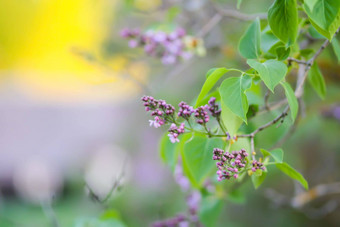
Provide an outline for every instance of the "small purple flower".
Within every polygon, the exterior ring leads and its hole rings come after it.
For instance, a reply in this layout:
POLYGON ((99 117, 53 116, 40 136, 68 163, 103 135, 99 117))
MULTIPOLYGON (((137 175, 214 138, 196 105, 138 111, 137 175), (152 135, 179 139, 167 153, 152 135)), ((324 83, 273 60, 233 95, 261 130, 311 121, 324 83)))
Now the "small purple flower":
POLYGON ((138 41, 134 39, 131 39, 128 44, 129 47, 132 48, 136 48, 138 45, 138 41))
POLYGON ((220 110, 218 105, 214 102, 216 102, 216 98, 215 97, 211 97, 209 101, 208 102, 208 109, 213 117, 219 118, 221 113, 221 110, 220 110))
POLYGON ((158 43, 162 43, 166 41, 167 37, 166 33, 161 31, 156 32, 153 36, 153 40, 158 43))
POLYGON ((157 116, 153 119, 155 120, 149 120, 150 124, 150 126, 155 126, 153 127, 157 128, 165 124, 165 121, 161 118, 158 116, 157 116))
POLYGON ((169 54, 165 54, 162 58, 162 63, 165 65, 170 65, 175 63, 176 61, 176 56, 174 55, 169 54))
POLYGON ((182 122, 178 128, 176 125, 177 124, 172 123, 168 131, 171 132, 168 135, 170 140, 172 143, 179 142, 178 136, 181 134, 183 134, 185 130, 185 124, 183 123, 182 122))
POLYGON ((209 116, 206 110, 209 107, 205 106, 201 106, 194 110, 194 116, 195 116, 197 120, 195 121, 199 124, 204 125, 209 121, 209 116))
POLYGON ((186 103, 182 101, 182 102, 179 103, 179 107, 178 116, 181 117, 182 117, 188 120, 194 111, 194 108, 191 106, 190 106, 186 103))

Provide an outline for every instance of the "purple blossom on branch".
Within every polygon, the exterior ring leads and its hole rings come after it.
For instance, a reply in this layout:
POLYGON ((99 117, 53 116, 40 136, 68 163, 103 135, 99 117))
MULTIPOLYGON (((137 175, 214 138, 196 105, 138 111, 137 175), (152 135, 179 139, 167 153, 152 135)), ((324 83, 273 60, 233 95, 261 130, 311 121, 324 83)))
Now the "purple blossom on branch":
MULTIPOLYGON (((171 65, 176 63, 179 59, 186 60, 190 59, 196 52, 197 47, 190 44, 192 43, 187 41, 196 39, 192 37, 186 36, 186 32, 183 28, 179 28, 169 33, 163 31, 159 31, 149 30, 143 33, 141 33, 139 29, 129 29, 125 28, 120 32, 120 36, 128 40, 128 45, 130 48, 143 47, 146 54, 150 56, 160 58, 162 63, 165 65, 171 65)), ((203 44, 199 48, 204 50, 203 44)), ((199 43, 204 43, 201 39, 199 43)))

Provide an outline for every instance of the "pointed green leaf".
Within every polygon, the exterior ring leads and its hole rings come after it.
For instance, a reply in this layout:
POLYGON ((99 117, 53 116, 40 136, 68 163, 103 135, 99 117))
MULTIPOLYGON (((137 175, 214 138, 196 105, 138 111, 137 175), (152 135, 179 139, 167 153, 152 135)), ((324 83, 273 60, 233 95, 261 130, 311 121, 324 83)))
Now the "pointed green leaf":
POLYGON ((298 111, 298 102, 293 90, 290 85, 289 83, 285 82, 281 82, 282 85, 285 91, 286 98, 287 98, 290 109, 291 115, 292 120, 294 121, 297 115, 298 111))
POLYGON ((227 79, 223 81, 219 89, 222 102, 235 114, 240 117, 243 121, 247 122, 246 116, 248 109, 248 103, 247 98, 245 94, 245 91, 250 88, 251 84, 251 79, 252 78, 247 75, 239 77, 232 77, 227 79))
POLYGON ((216 83, 225 73, 229 71, 228 69, 224 68, 216 68, 209 70, 207 74, 207 78, 196 101, 196 103, 195 107, 199 107, 198 106, 202 100, 206 96, 216 83))
POLYGON ((243 0, 237 0, 237 9, 240 9, 241 4, 243 0))
POLYGON ((262 171, 262 174, 259 176, 257 176, 254 174, 251 176, 252 182, 256 190, 261 184, 262 184, 266 177, 267 173, 268 172, 262 171))
POLYGON ((274 162, 281 163, 283 162, 283 150, 279 148, 278 148, 276 149, 275 149, 271 151, 270 152, 264 149, 261 149, 261 151, 263 155, 264 158, 270 156, 276 161, 274 162))
POLYGON ((302 175, 289 165, 286 163, 280 163, 275 166, 281 171, 287 175, 291 178, 298 181, 305 189, 308 189, 308 183, 302 175))
POLYGON ((193 138, 189 140, 183 145, 183 149, 181 150, 182 156, 183 165, 190 176, 189 179, 194 186, 200 186, 204 181, 207 176, 216 168, 216 164, 212 160, 213 148, 219 148, 224 149, 225 145, 226 145, 224 141, 220 138, 208 138, 202 134, 195 134, 193 138))
POLYGON ((296 0, 275 0, 275 1, 268 11, 268 21, 272 31, 279 39, 289 46, 295 43, 297 37, 298 31, 298 14, 296 0))
POLYGON ((317 93, 321 99, 324 99, 326 94, 326 87, 324 79, 320 70, 317 64, 318 63, 314 63, 311 68, 309 72, 308 77, 309 82, 313 88, 317 93))
POLYGON ((304 8, 309 18, 312 25, 317 31, 331 41, 334 34, 340 25, 340 0, 318 0, 320 1, 312 0, 304 0, 304 8))
POLYGON ((340 46, 339 42, 335 37, 332 41, 332 46, 335 54, 338 60, 338 64, 340 61, 340 46))
POLYGON ((173 173, 176 164, 177 164, 179 152, 178 153, 178 149, 176 149, 178 144, 174 143, 171 143, 168 136, 166 135, 169 133, 165 133, 162 137, 161 139, 160 146, 160 155, 164 163, 166 163, 171 169, 173 173))
POLYGON ((258 58, 261 53, 260 52, 260 41, 261 35, 260 37, 261 32, 260 27, 260 21, 258 17, 248 28, 247 30, 240 40, 239 45, 239 51, 241 55, 245 58, 250 59, 254 59, 258 58))
POLYGON ((221 110, 222 108, 221 114, 221 118, 224 125, 227 129, 228 133, 232 136, 236 135, 237 132, 243 122, 243 120, 232 112, 224 103, 225 102, 221 102, 221 110))
POLYGON ((283 63, 279 61, 275 60, 272 59, 262 63, 256 61, 252 59, 248 59, 250 60, 247 60, 247 64, 249 65, 258 72, 261 78, 269 89, 273 92, 275 87, 285 76, 287 72, 287 66, 283 63))
POLYGON ((206 226, 216 226, 219 217, 222 211, 223 206, 223 202, 222 200, 215 197, 210 196, 202 199, 198 213, 199 218, 203 225, 206 226))

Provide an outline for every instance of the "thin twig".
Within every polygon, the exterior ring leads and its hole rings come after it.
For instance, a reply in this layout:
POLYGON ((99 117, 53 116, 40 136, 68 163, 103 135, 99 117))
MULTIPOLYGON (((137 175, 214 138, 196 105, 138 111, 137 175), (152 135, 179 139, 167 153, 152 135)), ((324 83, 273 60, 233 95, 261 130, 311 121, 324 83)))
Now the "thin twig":
POLYGON ((291 62, 295 62, 299 64, 308 65, 308 62, 306 61, 301 60, 290 57, 286 59, 288 60, 287 61, 290 63, 291 62))
POLYGON ((256 19, 257 17, 260 19, 267 19, 267 14, 263 13, 253 14, 245 14, 240 12, 236 10, 228 9, 223 9, 220 7, 216 5, 214 5, 215 10, 220 14, 225 17, 236 19, 243 21, 250 21, 256 19))

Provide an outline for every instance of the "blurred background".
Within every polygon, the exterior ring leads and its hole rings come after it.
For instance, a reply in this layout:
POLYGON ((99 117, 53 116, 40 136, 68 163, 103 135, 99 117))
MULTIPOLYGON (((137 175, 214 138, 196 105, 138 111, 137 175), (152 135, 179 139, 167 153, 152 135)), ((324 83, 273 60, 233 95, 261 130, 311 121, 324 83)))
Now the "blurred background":
MULTIPOLYGON (((169 168, 164 165, 159 157, 158 146, 163 132, 149 127, 147 115, 140 101, 141 95, 151 95, 174 105, 181 101, 192 102, 203 84, 206 72, 212 67, 247 67, 236 47, 239 39, 250 22, 217 16, 215 6, 228 9, 236 9, 236 0, 213 1, 201 0, 50 0, 0 0, 0 214, 0 226, 51 226, 57 222, 59 226, 148 226, 153 222, 186 211, 186 195, 176 183, 169 168), (139 28, 143 30, 159 26, 182 27, 190 35, 202 38, 206 52, 204 56, 194 56, 188 60, 179 61, 172 65, 163 65, 159 59, 146 56, 142 49, 130 49, 127 41, 120 36, 120 31, 125 28, 139 28), (106 225, 100 222, 99 217, 112 217, 116 221, 106 225), (113 187, 115 191, 105 204, 100 202, 106 198, 113 187)), ((233 199, 227 199, 217 226, 320 226, 339 226, 340 178, 340 68, 332 49, 328 47, 317 60, 325 77, 328 91, 326 99, 321 101, 307 84, 305 98, 304 113, 293 133, 282 145, 285 151, 286 159, 304 175, 312 188, 319 185, 331 184, 334 190, 326 196, 312 198, 301 207, 287 206, 282 200, 291 199, 299 189, 292 181, 273 170, 259 190, 254 190, 250 181, 242 185, 233 199)), ((244 1, 240 10, 245 13, 257 13, 266 12, 272 0, 244 1)), ((265 148, 271 148, 275 139, 283 138, 284 134, 274 135, 272 131, 262 133, 259 139, 265 148)))

